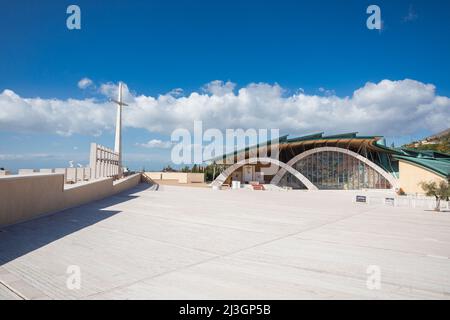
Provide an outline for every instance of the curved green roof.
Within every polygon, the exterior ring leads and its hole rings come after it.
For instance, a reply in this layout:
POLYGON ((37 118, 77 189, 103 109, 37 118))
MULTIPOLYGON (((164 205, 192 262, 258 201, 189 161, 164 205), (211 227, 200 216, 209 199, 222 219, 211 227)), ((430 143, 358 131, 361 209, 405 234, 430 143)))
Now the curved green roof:
POLYGON ((357 132, 353 132, 334 135, 324 135, 324 132, 321 132, 288 139, 288 135, 281 136, 277 139, 258 144, 220 156, 207 160, 213 161, 237 155, 242 152, 246 152, 251 149, 258 148, 262 145, 280 144, 278 145, 283 146, 298 143, 305 143, 326 140, 334 141, 345 140, 369 140, 370 145, 374 147, 378 152, 389 154, 399 160, 407 161, 432 171, 441 176, 448 178, 450 177, 450 154, 446 154, 430 150, 420 150, 405 148, 395 148, 386 146, 385 143, 381 142, 382 136, 358 136, 357 132))
POLYGON ((449 159, 444 158, 442 159, 438 158, 426 157, 420 157, 406 156, 394 155, 394 157, 400 160, 406 161, 432 171, 443 177, 448 178, 450 177, 450 163, 449 159))
MULTIPOLYGON (((227 158, 227 157, 234 156, 242 152, 246 152, 252 149, 258 148, 262 145, 272 145, 270 144, 288 145, 294 143, 301 143, 305 142, 314 141, 326 140, 335 141, 347 139, 356 140, 372 140, 374 145, 383 136, 358 136, 356 132, 345 133, 333 135, 324 135, 324 132, 316 133, 293 138, 288 138, 288 135, 284 135, 276 139, 262 143, 261 143, 238 150, 219 156, 205 160, 208 161, 214 161, 227 158)), ((385 147, 387 152, 393 152, 390 148, 385 147)))
POLYGON ((318 133, 307 135, 302 136, 294 138, 287 139, 287 142, 290 143, 303 141, 318 140, 318 139, 322 140, 326 140, 353 139, 379 139, 382 137, 380 136, 357 136, 358 132, 354 132, 338 134, 334 135, 324 135, 324 132, 319 132, 321 133, 318 133))

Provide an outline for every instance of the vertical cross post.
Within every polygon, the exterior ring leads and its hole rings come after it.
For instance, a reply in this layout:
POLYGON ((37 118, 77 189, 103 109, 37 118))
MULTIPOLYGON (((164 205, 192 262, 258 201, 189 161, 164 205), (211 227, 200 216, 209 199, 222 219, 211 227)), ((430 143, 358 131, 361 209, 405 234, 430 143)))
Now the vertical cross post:
POLYGON ((122 137, 121 133, 122 121, 122 106, 127 106, 127 104, 123 103, 123 97, 122 93, 123 85, 120 81, 119 85, 118 100, 111 100, 117 104, 116 126, 115 137, 115 144, 114 151, 119 154, 118 155, 118 178, 122 178, 122 137))

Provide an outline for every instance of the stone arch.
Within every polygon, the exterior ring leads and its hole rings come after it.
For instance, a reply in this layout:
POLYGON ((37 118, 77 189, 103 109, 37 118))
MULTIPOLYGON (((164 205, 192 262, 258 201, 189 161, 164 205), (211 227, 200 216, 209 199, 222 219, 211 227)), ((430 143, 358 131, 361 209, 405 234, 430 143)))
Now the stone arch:
MULTIPOLYGON (((332 151, 341 153, 349 155, 359 160, 367 165, 384 177, 390 184, 393 189, 398 188, 398 180, 383 169, 379 166, 373 162, 359 154, 350 150, 345 149, 336 147, 321 147, 319 148, 311 149, 300 154, 296 156, 286 163, 287 167, 292 167, 299 161, 313 154, 328 151, 332 151)), ((282 167, 273 178, 270 183, 273 184, 278 185, 282 178, 286 173, 286 169, 282 167)))
POLYGON ((211 184, 211 186, 220 187, 226 180, 234 171, 247 164, 255 163, 259 161, 260 162, 268 162, 276 165, 284 170, 284 172, 288 172, 292 174, 304 184, 307 189, 312 190, 318 190, 318 188, 313 184, 303 175, 292 167, 278 160, 272 158, 264 157, 259 158, 255 157, 253 158, 245 159, 238 162, 229 167, 220 174, 211 184))

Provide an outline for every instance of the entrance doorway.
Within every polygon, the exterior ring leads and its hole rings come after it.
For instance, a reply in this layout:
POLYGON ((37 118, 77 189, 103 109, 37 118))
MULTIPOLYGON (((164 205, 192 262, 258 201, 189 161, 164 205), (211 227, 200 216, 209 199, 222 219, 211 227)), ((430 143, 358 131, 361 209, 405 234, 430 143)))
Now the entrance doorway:
POLYGON ((244 183, 247 183, 251 181, 254 181, 254 166, 248 165, 244 166, 243 167, 243 177, 244 183))

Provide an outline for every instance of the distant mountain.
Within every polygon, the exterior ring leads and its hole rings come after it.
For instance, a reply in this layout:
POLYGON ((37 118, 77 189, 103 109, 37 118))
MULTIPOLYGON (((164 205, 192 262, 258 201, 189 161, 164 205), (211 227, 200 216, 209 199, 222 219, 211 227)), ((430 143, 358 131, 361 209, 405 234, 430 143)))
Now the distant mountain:
POLYGON ((422 150, 431 150, 450 154, 450 128, 436 134, 430 136, 420 141, 416 141, 409 143, 411 144, 404 145, 404 147, 413 149, 422 150))
POLYGON ((431 136, 425 139, 428 141, 432 141, 447 137, 448 138, 450 134, 450 128, 449 128, 437 134, 431 136))

